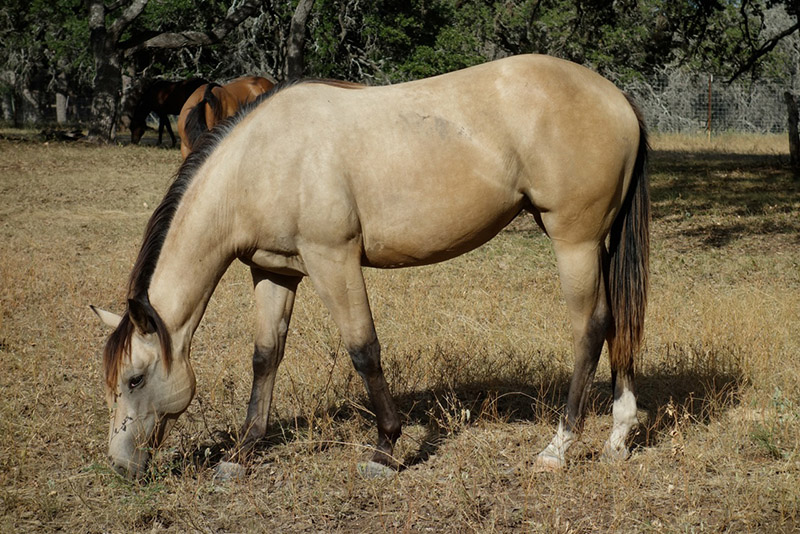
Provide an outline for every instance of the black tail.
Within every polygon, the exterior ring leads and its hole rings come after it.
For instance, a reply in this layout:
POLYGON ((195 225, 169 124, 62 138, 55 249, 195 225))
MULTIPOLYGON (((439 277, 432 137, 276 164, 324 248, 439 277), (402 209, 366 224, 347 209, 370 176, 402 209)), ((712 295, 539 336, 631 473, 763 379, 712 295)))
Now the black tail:
POLYGON ((649 234, 650 212, 649 182, 647 172, 648 145, 646 128, 640 110, 629 98, 630 103, 638 119, 640 132, 639 146, 630 186, 620 212, 612 226, 610 237, 610 264, 608 280, 609 299, 614 319, 614 333, 609 343, 611 370, 633 370, 634 358, 640 347, 643 334, 649 275, 649 234))
POLYGON ((200 137, 208 132, 210 129, 206 115, 206 104, 212 109, 212 116, 214 123, 218 122, 218 118, 221 112, 221 106, 219 101, 212 90, 220 85, 212 82, 207 84, 204 94, 203 99, 194 106, 187 115, 184 127, 186 137, 185 142, 191 151, 200 137))

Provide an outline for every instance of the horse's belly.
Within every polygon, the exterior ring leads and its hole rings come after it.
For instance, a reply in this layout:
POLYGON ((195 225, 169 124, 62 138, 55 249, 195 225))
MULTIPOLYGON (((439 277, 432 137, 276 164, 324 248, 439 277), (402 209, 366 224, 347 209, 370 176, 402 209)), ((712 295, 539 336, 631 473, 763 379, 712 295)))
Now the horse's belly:
POLYGON ((362 220, 363 230, 363 254, 362 263, 367 267, 390 268, 423 265, 444 261, 465 253, 487 242, 508 224, 521 211, 521 201, 510 201, 504 204, 494 205, 491 210, 478 204, 471 210, 452 210, 444 208, 423 213, 411 209, 406 219, 384 218, 380 224, 369 224, 362 220))
POLYGON ((451 247, 437 248, 398 246, 393 243, 380 241, 372 243, 370 247, 365 249, 361 264, 368 267, 391 269, 395 268, 408 267, 432 264, 448 260, 474 249, 491 239, 498 232, 493 232, 473 239, 455 243, 451 247))

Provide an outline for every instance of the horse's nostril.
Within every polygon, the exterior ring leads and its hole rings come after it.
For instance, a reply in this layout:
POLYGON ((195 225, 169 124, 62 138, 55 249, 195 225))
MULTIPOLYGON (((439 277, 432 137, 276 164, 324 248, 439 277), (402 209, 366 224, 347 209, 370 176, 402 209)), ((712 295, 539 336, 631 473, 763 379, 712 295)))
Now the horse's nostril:
POLYGON ((115 462, 113 458, 109 456, 109 460, 112 468, 116 473, 122 476, 126 476, 127 472, 127 469, 123 466, 115 462))

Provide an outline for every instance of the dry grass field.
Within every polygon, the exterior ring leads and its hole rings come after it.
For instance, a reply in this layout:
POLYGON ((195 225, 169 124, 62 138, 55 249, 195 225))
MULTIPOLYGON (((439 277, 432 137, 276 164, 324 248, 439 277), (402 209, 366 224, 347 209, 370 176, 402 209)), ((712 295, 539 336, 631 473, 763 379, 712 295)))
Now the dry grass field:
POLYGON ((338 334, 309 284, 301 284, 284 362, 279 372, 271 429, 241 481, 218 482, 209 468, 228 444, 228 433, 242 422, 249 393, 252 315, 249 272, 236 263, 222 280, 195 337, 193 356, 199 393, 155 459, 146 482, 133 483, 114 475, 105 462, 108 415, 101 384, 100 353, 107 333, 87 307, 91 304, 122 312, 125 285, 146 222, 180 161, 179 151, 142 146, 103 147, 41 142, 4 130, 0 150, 0 532, 690 532, 792 532, 800 529, 800 183, 790 178, 784 137, 721 137, 712 139, 655 136, 651 172, 654 207, 651 293, 644 350, 638 366, 639 421, 629 461, 609 464, 596 458, 611 425, 608 362, 600 363, 584 437, 571 451, 567 470, 554 474, 533 474, 527 467, 551 437, 572 366, 567 324, 550 245, 529 217, 521 217, 485 247, 451 262, 425 268, 366 272, 387 374, 406 426, 397 449, 407 468, 390 480, 363 480, 355 468, 375 434, 362 386, 340 344, 338 334))

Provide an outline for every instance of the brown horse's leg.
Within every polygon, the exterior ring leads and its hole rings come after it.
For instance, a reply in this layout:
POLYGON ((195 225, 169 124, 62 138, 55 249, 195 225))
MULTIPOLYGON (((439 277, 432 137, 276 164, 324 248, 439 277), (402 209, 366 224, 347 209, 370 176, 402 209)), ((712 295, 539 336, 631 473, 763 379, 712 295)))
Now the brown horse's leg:
POLYGON ((158 115, 159 119, 158 138, 157 146, 160 146, 162 144, 163 130, 164 132, 165 123, 164 116, 160 115, 158 115))
MULTIPOLYGON (((170 136, 171 140, 171 148, 174 148, 176 144, 176 138, 172 129, 171 126, 170 120, 168 115, 165 115, 165 119, 164 124, 166 128, 167 132, 170 136)), ((159 139, 159 143, 160 145, 160 141, 159 139)))
POLYGON ((174 147, 176 143, 175 135, 174 134, 169 120, 169 116, 165 114, 159 114, 158 146, 162 145, 163 132, 166 127, 167 132, 171 138, 171 147, 175 148, 174 147))
POLYGON ((554 240, 554 244, 562 287, 566 300, 572 324, 575 362, 567 400, 566 415, 560 422, 557 433, 550 443, 537 457, 536 468, 544 470, 560 469, 565 463, 565 454, 582 429, 588 395, 594 376, 602 348, 611 323, 611 316, 607 301, 603 270, 603 259, 604 253, 602 244, 590 243, 576 245, 554 240))
POLYGON ((328 250, 324 255, 308 254, 304 256, 311 280, 340 330, 343 343, 351 358, 354 366, 364 383, 376 416, 378 431, 378 443, 371 461, 387 466, 396 467, 397 463, 393 457, 394 444, 401 433, 401 423, 381 367, 379 342, 375 331, 360 263, 360 246, 353 244, 346 250, 328 250))
POLYGON ((286 338, 297 287, 301 278, 272 274, 253 268, 252 272, 256 304, 256 324, 255 347, 253 357, 253 384, 245 422, 240 433, 241 441, 234 456, 249 451, 257 441, 265 436, 276 373, 284 354, 286 338))

